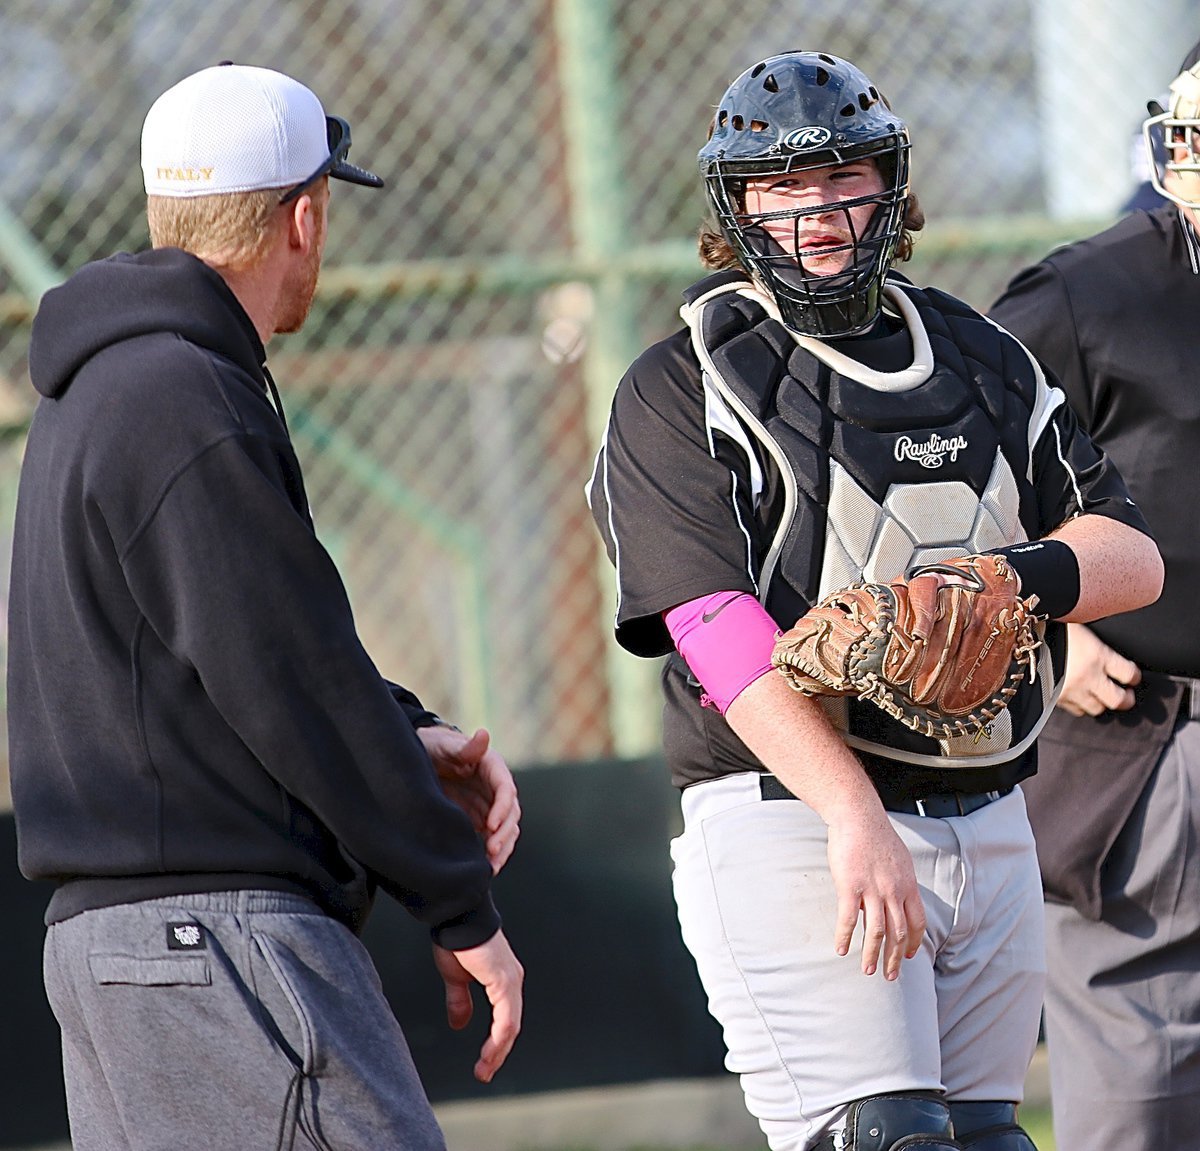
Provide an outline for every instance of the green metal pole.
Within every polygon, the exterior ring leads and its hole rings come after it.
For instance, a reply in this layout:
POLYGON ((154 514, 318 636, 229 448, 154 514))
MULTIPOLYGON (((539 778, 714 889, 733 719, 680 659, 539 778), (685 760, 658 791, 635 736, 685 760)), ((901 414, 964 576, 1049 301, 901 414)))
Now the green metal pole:
MULTIPOLYGON (((621 143, 615 128, 624 114, 619 97, 614 11, 612 0, 557 0, 554 7, 561 73, 560 80, 575 253, 585 264, 611 262, 614 269, 593 280, 594 314, 583 365, 586 392, 589 438, 596 447, 602 440, 615 385, 638 352, 637 303, 631 284, 615 267, 628 238, 621 143)), ((617 755, 630 758, 645 756, 658 748, 661 740, 656 665, 623 653, 611 639, 607 647, 610 700, 610 729, 617 755)), ((601 586, 608 590, 609 606, 615 605, 613 573, 602 557, 601 586)))
POLYGON ((464 716, 475 726, 494 727, 494 703, 487 673, 492 658, 487 617, 487 583, 482 560, 485 548, 474 526, 454 523, 407 488, 400 479, 350 441, 340 430, 324 424, 309 408, 293 404, 290 421, 293 433, 326 454, 367 491, 415 521, 441 546, 456 556, 462 577, 453 583, 459 618, 466 622, 465 631, 476 648, 469 658, 461 660, 464 716))
POLYGON ((61 282, 64 277, 53 265, 34 238, 0 199, 0 262, 8 271, 13 281, 30 301, 36 305, 45 291, 61 282))

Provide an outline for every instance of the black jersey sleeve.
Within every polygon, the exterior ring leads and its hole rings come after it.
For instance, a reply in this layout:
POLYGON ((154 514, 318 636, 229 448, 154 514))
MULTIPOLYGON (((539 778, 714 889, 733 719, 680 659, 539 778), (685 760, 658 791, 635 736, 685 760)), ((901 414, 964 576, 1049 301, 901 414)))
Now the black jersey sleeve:
POLYGON ((644 352, 625 374, 616 391, 605 436, 588 489, 589 505, 617 574, 616 639, 637 656, 658 656, 673 649, 660 614, 676 605, 716 591, 735 590, 757 595, 757 545, 749 443, 738 444, 737 424, 728 410, 714 412, 715 397, 706 397, 701 374, 685 329, 644 352))

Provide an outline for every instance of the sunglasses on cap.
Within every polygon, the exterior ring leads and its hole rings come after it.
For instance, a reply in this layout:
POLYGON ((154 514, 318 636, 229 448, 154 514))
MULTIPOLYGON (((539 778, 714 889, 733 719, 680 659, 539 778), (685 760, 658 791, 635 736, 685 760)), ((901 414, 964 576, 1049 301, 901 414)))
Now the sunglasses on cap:
POLYGON ((337 116, 326 116, 327 140, 330 154, 326 160, 307 178, 286 191, 279 200, 280 205, 290 202, 299 196, 314 183, 326 175, 365 186, 378 188, 383 186, 384 181, 374 173, 347 162, 347 157, 351 144, 351 130, 347 121, 337 116))

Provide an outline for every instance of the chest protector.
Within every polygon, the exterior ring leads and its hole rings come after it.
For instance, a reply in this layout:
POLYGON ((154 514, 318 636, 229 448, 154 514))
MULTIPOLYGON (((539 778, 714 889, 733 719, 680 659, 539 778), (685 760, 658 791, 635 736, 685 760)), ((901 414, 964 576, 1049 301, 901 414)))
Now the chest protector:
MULTIPOLYGON (((907 326, 912 361, 899 371, 878 372, 823 342, 789 332, 772 313, 774 307, 741 273, 710 276, 689 291, 683 312, 701 365, 709 426, 739 446, 747 459, 756 514, 759 599, 781 627, 788 627, 822 596, 860 580, 888 582, 919 565, 1024 541, 1040 534, 1031 463, 1032 443, 1063 396, 1046 386, 1042 373, 1020 344, 953 297, 892 279, 886 289, 889 310, 907 326)), ((931 767, 984 766, 1011 760, 1032 742, 1054 703, 1065 650, 1063 625, 1050 624, 1033 681, 1023 683, 1010 706, 982 734, 937 741, 912 732, 873 706, 844 698, 821 698, 831 719, 851 746, 889 758, 931 767)))

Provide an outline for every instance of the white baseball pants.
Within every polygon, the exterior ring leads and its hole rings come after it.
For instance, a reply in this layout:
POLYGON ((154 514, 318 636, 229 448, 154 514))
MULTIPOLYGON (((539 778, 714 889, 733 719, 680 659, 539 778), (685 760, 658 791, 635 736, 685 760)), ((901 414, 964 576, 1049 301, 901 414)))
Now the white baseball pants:
POLYGON ((848 957, 834 953, 836 902, 827 859, 825 825, 807 805, 797 800, 762 801, 756 774, 739 774, 691 786, 683 794, 684 833, 672 843, 675 894, 684 941, 695 958, 712 1014, 723 1027, 728 1069, 740 1075, 748 1109, 758 1120, 773 1151, 801 1151, 843 1122, 849 1103, 864 1097, 897 1091, 944 1090, 950 1100, 1022 1100, 1025 1075, 1037 1041, 1045 975, 1041 886, 1031 834, 1020 789, 966 816, 943 819, 893 813, 891 821, 912 853, 929 923, 922 948, 893 982, 860 973, 861 925, 848 957))

